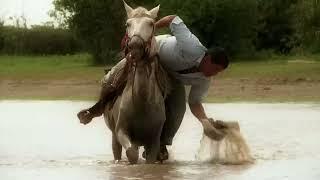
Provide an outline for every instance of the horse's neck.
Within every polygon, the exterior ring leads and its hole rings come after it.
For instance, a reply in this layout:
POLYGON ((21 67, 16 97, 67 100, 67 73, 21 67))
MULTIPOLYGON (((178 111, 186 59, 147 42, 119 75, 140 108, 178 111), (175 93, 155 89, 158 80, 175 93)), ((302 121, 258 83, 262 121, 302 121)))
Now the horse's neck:
POLYGON ((159 48, 157 43, 156 40, 155 36, 153 36, 151 42, 150 53, 149 57, 152 57, 156 55, 157 53, 158 55, 159 48))
POLYGON ((136 70, 131 72, 131 73, 128 80, 128 89, 130 94, 132 94, 133 98, 134 101, 142 103, 156 103, 160 101, 161 92, 157 82, 156 71, 157 65, 157 61, 156 59, 149 63, 151 64, 147 64, 141 65, 143 64, 137 64, 136 70))
POLYGON ((156 74, 159 63, 156 55, 158 54, 158 46, 155 37, 153 37, 151 41, 151 44, 149 54, 150 59, 146 60, 151 62, 149 62, 141 61, 137 62, 136 66, 136 70, 133 68, 129 75, 127 86, 127 90, 131 91, 130 94, 132 93, 134 101, 145 102, 156 102, 160 100, 159 95, 161 95, 161 92, 158 85, 156 74))

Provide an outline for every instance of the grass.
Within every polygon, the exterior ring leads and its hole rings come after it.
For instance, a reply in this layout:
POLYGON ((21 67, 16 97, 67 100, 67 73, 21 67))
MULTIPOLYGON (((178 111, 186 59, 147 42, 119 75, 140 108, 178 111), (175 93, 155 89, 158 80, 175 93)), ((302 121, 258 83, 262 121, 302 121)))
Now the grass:
POLYGON ((274 78, 278 77, 283 78, 314 78, 319 79, 320 71, 320 62, 312 58, 307 58, 287 57, 279 58, 265 61, 247 61, 239 62, 232 63, 229 69, 223 73, 221 78, 250 78, 254 79, 261 78, 274 78))
POLYGON ((77 78, 75 79, 81 78, 96 79, 102 77, 104 67, 100 67, 94 66, 92 64, 91 56, 87 54, 76 54, 78 55, 58 56, 0 56, 0 79, 8 79, 21 80, 28 79, 39 80, 43 79, 48 80, 54 79, 77 78))
MULTIPOLYGON (((313 101, 320 102, 320 56, 300 57, 294 57, 275 57, 266 61, 234 61, 227 70, 215 77, 216 81, 210 90, 207 100, 209 102, 257 101, 262 102, 296 102, 313 101)), ((0 88, 0 99, 42 99, 46 100, 50 99, 57 100, 63 99, 76 100, 91 100, 95 99, 95 92, 99 87, 99 81, 104 74, 105 66, 93 66, 91 56, 87 54, 76 54, 78 55, 58 56, 0 56, 0 88)))
MULTIPOLYGON (((101 66, 93 66, 92 63, 91 56, 87 54, 76 54, 78 55, 60 56, 0 56, 0 78, 5 79, 63 79, 68 78, 77 79, 85 77, 93 80, 100 79, 104 71, 103 71, 105 67, 101 66)), ((275 77, 304 78, 319 78, 320 72, 320 60, 315 60, 319 57, 315 57, 314 59, 303 57, 303 60, 295 57, 283 57, 281 60, 279 57, 276 59, 265 61, 245 61, 241 62, 237 61, 231 64, 230 67, 217 78, 270 78, 275 77)))

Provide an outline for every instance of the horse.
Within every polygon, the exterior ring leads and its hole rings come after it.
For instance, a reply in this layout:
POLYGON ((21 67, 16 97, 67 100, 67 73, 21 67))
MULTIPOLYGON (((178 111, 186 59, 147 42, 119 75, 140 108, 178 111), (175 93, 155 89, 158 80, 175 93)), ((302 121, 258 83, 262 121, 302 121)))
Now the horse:
POLYGON ((154 35, 155 27, 155 19, 159 10, 160 5, 150 10, 140 7, 133 9, 123 1, 127 15, 126 28, 128 40, 126 48, 128 53, 125 58, 127 70, 127 80, 124 88, 121 94, 117 97, 113 103, 108 103, 104 112, 104 118, 107 125, 112 132, 112 148, 115 161, 121 160, 122 146, 126 153, 127 158, 131 164, 137 163, 139 155, 139 146, 144 146, 145 152, 146 163, 155 163, 160 149, 160 138, 163 126, 166 119, 165 112, 165 97, 167 93, 163 89, 169 89, 169 76, 161 66, 157 56, 158 46, 154 35))

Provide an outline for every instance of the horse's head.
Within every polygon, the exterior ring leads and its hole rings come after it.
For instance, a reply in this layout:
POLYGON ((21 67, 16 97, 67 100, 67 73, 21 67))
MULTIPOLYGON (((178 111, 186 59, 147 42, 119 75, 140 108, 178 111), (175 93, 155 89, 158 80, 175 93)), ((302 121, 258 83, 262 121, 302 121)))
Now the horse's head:
POLYGON ((155 20, 157 16, 159 10, 159 6, 156 7, 148 11, 148 10, 142 7, 139 7, 135 9, 132 8, 123 1, 126 10, 127 16, 126 27, 127 37, 128 35, 127 43, 127 47, 130 54, 129 55, 133 60, 137 60, 142 59, 151 55, 155 51, 154 46, 155 42, 154 38, 155 24, 155 20))

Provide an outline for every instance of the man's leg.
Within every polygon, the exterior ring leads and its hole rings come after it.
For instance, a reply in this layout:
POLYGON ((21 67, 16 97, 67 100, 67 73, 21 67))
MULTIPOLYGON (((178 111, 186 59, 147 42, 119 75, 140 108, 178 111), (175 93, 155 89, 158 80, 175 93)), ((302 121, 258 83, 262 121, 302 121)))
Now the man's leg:
POLYGON ((163 160, 168 159, 168 153, 166 147, 166 145, 172 145, 172 141, 181 124, 182 121, 186 110, 186 95, 184 86, 181 82, 177 80, 173 80, 172 86, 172 90, 168 96, 165 101, 166 115, 166 120, 162 130, 161 138, 160 157, 163 160))
POLYGON ((91 122, 94 117, 96 117, 101 116, 108 101, 110 101, 116 94, 120 83, 124 83, 125 79, 126 78, 122 78, 125 76, 124 71, 126 63, 126 59, 123 59, 117 64, 105 75, 101 81, 101 88, 100 97, 97 103, 93 106, 88 109, 85 109, 79 112, 77 115, 79 119, 82 124, 87 124, 91 122))

